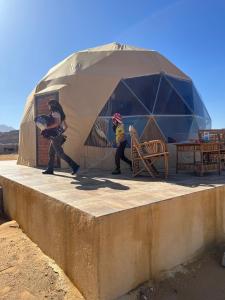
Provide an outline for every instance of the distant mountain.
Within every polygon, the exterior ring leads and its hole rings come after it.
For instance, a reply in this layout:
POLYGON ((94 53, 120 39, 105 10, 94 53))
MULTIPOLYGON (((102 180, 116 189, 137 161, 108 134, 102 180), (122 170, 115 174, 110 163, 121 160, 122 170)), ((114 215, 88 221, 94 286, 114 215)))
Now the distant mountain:
POLYGON ((14 131, 4 132, 0 132, 0 144, 18 144, 19 140, 19 130, 12 130, 14 131))
POLYGON ((7 132, 15 130, 15 129, 11 127, 6 125, 0 124, 0 132, 7 132))

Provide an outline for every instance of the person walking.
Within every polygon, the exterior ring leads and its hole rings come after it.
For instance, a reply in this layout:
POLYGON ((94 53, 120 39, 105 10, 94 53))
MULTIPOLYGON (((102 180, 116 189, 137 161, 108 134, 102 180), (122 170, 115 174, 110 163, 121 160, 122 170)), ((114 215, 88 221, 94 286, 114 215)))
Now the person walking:
POLYGON ((115 113, 112 118, 113 125, 113 129, 115 133, 116 139, 116 144, 117 148, 115 156, 115 163, 116 167, 114 171, 111 173, 114 175, 121 174, 120 164, 120 160, 122 160, 127 163, 130 167, 131 171, 132 169, 132 162, 126 157, 124 153, 127 143, 127 141, 125 137, 124 125, 122 121, 122 116, 119 114, 121 113, 115 113))
POLYGON ((50 100, 48 103, 50 114, 53 120, 52 124, 47 127, 46 129, 41 132, 42 135, 50 139, 49 151, 48 152, 49 157, 47 169, 41 173, 46 174, 54 174, 54 164, 56 155, 61 159, 67 162, 70 167, 72 171, 72 175, 74 175, 79 171, 80 166, 65 153, 62 146, 66 140, 66 138, 63 134, 68 127, 66 121, 66 117, 62 107, 57 100, 50 100))

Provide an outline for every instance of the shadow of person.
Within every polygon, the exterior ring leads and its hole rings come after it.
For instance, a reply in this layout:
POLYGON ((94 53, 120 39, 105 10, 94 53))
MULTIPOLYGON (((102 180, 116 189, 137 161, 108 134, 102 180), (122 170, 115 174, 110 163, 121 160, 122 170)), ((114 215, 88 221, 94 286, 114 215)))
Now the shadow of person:
POLYGON ((129 190, 129 187, 113 181, 106 179, 97 179, 90 176, 82 175, 77 175, 75 179, 76 180, 70 183, 76 185, 76 189, 83 190, 96 190, 106 188, 111 188, 109 189, 124 191, 129 190))
POLYGON ((59 177, 65 178, 74 179, 74 176, 72 175, 68 175, 56 173, 54 173, 54 176, 59 177))

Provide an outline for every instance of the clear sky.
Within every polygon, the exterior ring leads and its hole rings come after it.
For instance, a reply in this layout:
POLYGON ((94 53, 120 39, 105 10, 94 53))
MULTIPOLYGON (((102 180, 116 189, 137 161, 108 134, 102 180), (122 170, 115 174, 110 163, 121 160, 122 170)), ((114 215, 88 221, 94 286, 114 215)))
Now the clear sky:
POLYGON ((214 128, 225 128, 225 0, 179 0, 175 1, 169 0, 77 0, 0 0, 0 124, 6 124, 18 128, 27 96, 48 69, 75 51, 115 41, 141 47, 157 50, 173 62, 193 79, 205 103, 212 118, 214 128))

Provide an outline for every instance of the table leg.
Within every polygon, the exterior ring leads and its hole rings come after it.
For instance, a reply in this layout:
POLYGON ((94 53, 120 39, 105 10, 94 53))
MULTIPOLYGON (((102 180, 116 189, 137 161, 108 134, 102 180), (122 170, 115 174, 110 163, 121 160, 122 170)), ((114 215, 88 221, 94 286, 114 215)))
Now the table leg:
POLYGON ((178 172, 178 150, 177 148, 176 155, 176 175, 178 172))

